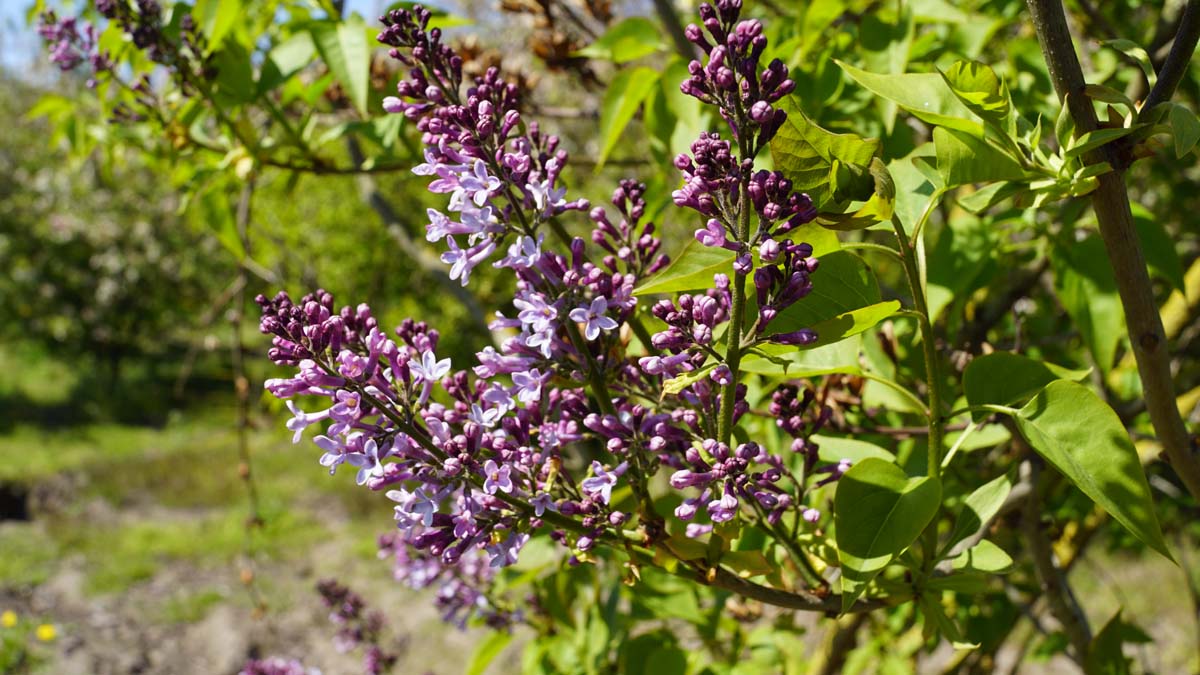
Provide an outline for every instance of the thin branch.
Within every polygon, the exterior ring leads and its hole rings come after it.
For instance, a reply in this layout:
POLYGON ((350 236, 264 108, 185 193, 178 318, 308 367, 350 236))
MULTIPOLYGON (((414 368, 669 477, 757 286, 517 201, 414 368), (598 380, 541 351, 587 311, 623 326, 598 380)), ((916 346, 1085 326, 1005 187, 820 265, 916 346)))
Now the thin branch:
POLYGON ((861 613, 854 616, 845 618, 837 622, 835 628, 830 634, 820 657, 819 666, 811 670, 816 675, 832 675, 842 672, 847 656, 858 645, 857 634, 867 619, 867 613, 861 613))
MULTIPOLYGON (((1055 562, 1051 543, 1042 528, 1040 520, 1041 506, 1036 491, 1031 491, 1024 503, 1021 520, 1021 528, 1036 570, 1042 594, 1046 599, 1051 612, 1061 625, 1074 651, 1073 657, 1082 666, 1086 659, 1091 641, 1091 632, 1086 619, 1069 588, 1065 575, 1055 562)), ((1032 484, 1036 480, 1035 469, 1032 461, 1026 460, 1021 466, 1022 478, 1032 484)))
POLYGON ((690 61, 696 57, 696 48, 686 37, 685 30, 673 5, 672 0, 653 0, 653 4, 661 22, 672 39, 677 52, 686 60, 690 61))
MULTIPOLYGON (((1172 466, 1195 499, 1200 500, 1200 464, 1191 446, 1188 433, 1176 408, 1168 346, 1149 277, 1144 254, 1134 226, 1123 171, 1115 170, 1099 176, 1099 185, 1092 194, 1092 205, 1116 280, 1150 418, 1172 466)), ((1070 35, 1061 2, 1057 0, 1027 0, 1035 29, 1056 91, 1067 106, 1080 136, 1099 128, 1092 101, 1084 94, 1085 82, 1070 35)), ((1089 165, 1108 161, 1113 167, 1120 166, 1117 148, 1105 146, 1088 153, 1084 158, 1089 165)))
POLYGON ((1139 117, 1157 105, 1171 99, 1186 73, 1200 37, 1200 0, 1189 0, 1183 11, 1173 45, 1166 59, 1158 73, 1157 80, 1143 104, 1139 117))

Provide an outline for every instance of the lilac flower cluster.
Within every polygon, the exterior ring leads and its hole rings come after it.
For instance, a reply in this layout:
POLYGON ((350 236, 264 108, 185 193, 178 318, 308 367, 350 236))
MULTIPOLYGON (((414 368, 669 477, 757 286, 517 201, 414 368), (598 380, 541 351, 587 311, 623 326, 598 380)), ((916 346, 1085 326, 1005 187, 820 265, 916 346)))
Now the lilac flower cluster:
MULTIPOLYGON (((48 11, 39 16, 38 34, 49 46, 51 62, 58 66, 62 71, 71 71, 87 61, 94 72, 101 72, 111 69, 112 63, 110 56, 98 47, 98 33, 96 27, 89 23, 80 21, 75 17, 58 18, 54 11, 48 11)), ((89 80, 89 86, 95 87, 95 80, 89 80)))
POLYGON ((367 610, 366 603, 361 596, 334 580, 322 580, 316 586, 325 606, 331 610, 330 621, 339 628, 334 640, 338 652, 346 653, 361 646, 364 650, 364 674, 369 675, 379 675, 391 671, 398 659, 398 654, 383 650, 382 644, 386 620, 379 610, 367 610))
POLYGON ((788 68, 776 58, 760 73, 758 69, 761 56, 767 45, 761 22, 754 20, 739 21, 742 0, 717 0, 716 4, 701 3, 699 11, 704 28, 690 24, 685 31, 687 38, 703 50, 707 57, 706 65, 694 60, 689 65, 690 77, 681 84, 681 91, 717 108, 737 138, 744 140, 752 150, 747 155, 752 156, 769 142, 786 119, 786 113, 771 106, 796 88, 794 82, 788 78, 788 68))
MULTIPOLYGON (((445 622, 464 629, 473 619, 493 629, 507 628, 520 619, 520 613, 506 608, 489 592, 498 567, 489 564, 487 552, 476 549, 468 550, 455 564, 445 564, 439 556, 433 555, 426 549, 415 548, 399 533, 386 533, 379 538, 380 557, 391 560, 395 579, 413 589, 436 587, 435 604, 445 622)), ((549 508, 549 504, 543 498, 542 509, 549 508)))
MULTIPOLYGON (((159 0, 95 0, 96 11, 112 25, 117 26, 129 41, 152 62, 166 67, 168 74, 186 96, 194 92, 197 78, 215 78, 216 72, 207 56, 206 39, 191 14, 179 14, 178 35, 171 35, 165 30, 163 8, 159 0)), ((148 74, 144 73, 127 81, 122 75, 122 69, 116 69, 109 53, 99 47, 99 28, 76 17, 59 19, 52 10, 40 14, 38 32, 49 48, 51 61, 64 71, 76 70, 86 63, 89 72, 88 87, 96 87, 102 77, 127 90, 132 96, 132 106, 123 101, 114 106, 113 121, 142 121, 159 105, 148 74)))
MULTIPOLYGON (((544 534, 567 549, 572 565, 590 559, 588 552, 601 543, 655 546, 668 530, 650 494, 651 478, 667 466, 672 488, 700 490, 674 513, 690 536, 704 536, 712 526, 747 515, 774 526, 788 513, 801 515, 805 476, 793 476, 782 459, 752 441, 732 448, 717 432, 718 413, 728 408, 734 423, 750 410, 735 362, 724 363, 717 344, 744 330, 734 310, 753 271, 761 312, 749 335, 760 340, 772 318, 808 293, 816 266, 811 247, 773 238, 812 218, 811 203, 778 174, 753 172, 748 133, 765 143, 783 112, 761 110, 793 87, 777 64, 755 75, 762 48, 761 29, 736 23, 738 4, 723 2, 710 31, 724 47, 705 50, 732 68, 734 85, 746 95, 703 94, 721 107, 740 139, 740 160, 717 135, 702 135, 684 165, 687 183, 675 199, 710 219, 703 243, 737 250, 733 279, 720 273, 709 291, 659 301, 648 313, 666 326, 654 334, 640 326, 634 285, 667 264, 654 224, 646 221, 645 186, 623 180, 611 196, 616 215, 583 199, 569 201, 560 176, 568 157, 557 141, 523 119, 517 90, 494 69, 465 83, 461 59, 428 24, 431 14, 419 6, 389 12, 379 38, 409 70, 384 108, 415 121, 425 146, 425 160, 413 173, 430 178, 429 190, 449 196, 446 212, 430 208, 427 239, 447 245, 442 257, 452 277, 468 284, 472 271, 488 259, 517 278, 510 311, 498 314, 490 328, 506 338, 479 351, 471 368, 458 370, 438 352, 438 333, 423 323, 405 321, 389 336, 364 305, 338 308, 322 290, 294 301, 287 293, 257 299, 263 310, 260 329, 272 336, 271 360, 296 370, 291 377, 268 380, 265 388, 288 401, 295 442, 314 424, 323 427, 314 439, 330 472, 349 464, 357 482, 394 500, 397 531, 381 540, 381 553, 393 560, 395 578, 416 588, 438 587, 437 602, 447 620, 462 625, 473 619, 501 627, 520 617, 489 589, 498 569, 513 564, 531 537, 544 534), (569 236, 559 218, 586 210, 598 262, 590 256, 588 239, 569 236), (641 335, 647 354, 627 354, 626 328, 641 335), (760 223, 753 237, 734 228, 754 211, 760 223), (663 397, 666 380, 691 373, 675 396, 663 397), (760 267, 755 272, 752 246, 758 247, 760 267), (563 252, 546 244, 547 232, 563 252)), ((769 338, 794 345, 812 341, 811 330, 769 338)), ((697 87, 727 80, 720 63, 697 87)))
POLYGON ((427 239, 433 242, 445 240, 449 249, 441 258, 451 266, 451 276, 467 285, 471 270, 492 256, 508 234, 517 238, 498 265, 522 269, 536 266, 543 239, 536 234, 541 223, 571 210, 588 210, 587 200, 567 201, 559 180, 567 158, 556 137, 541 134, 536 123, 523 125, 517 85, 505 82, 493 67, 463 91, 462 59, 443 43, 440 29, 426 29, 432 14, 421 6, 393 11, 381 18, 386 27, 378 36, 379 42, 392 47, 390 54, 409 68, 409 78, 398 83, 398 97, 386 97, 384 109, 413 119, 423 135, 426 162, 413 169, 415 174, 434 177, 428 188, 434 193, 450 193, 449 212, 458 214, 457 220, 431 208, 427 239), (459 237, 467 238, 461 247, 459 237))

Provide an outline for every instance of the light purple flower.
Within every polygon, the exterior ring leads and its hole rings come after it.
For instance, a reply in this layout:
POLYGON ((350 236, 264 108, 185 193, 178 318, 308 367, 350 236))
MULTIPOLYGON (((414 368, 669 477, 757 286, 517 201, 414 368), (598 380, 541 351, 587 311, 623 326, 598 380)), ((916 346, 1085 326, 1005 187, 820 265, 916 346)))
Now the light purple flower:
POLYGON ((384 465, 381 461, 392 454, 391 446, 381 452, 380 446, 372 437, 364 442, 362 452, 353 452, 344 454, 344 461, 360 468, 355 479, 358 485, 364 485, 370 478, 381 478, 384 474, 384 465))
POLYGON ((498 408, 483 409, 479 404, 472 404, 470 413, 467 418, 486 428, 490 428, 494 427, 503 415, 505 411, 498 408))
POLYGON ((483 487, 484 491, 488 494, 494 494, 498 491, 506 493, 512 493, 514 486, 510 476, 511 468, 509 465, 498 465, 493 459, 488 459, 484 465, 484 469, 485 481, 483 487))
POLYGON ((451 359, 447 358, 439 361, 431 350, 427 350, 422 353, 420 362, 411 358, 407 364, 413 376, 419 380, 428 383, 435 383, 441 380, 451 370, 451 359))
POLYGON ((539 234, 536 242, 532 237, 524 236, 519 237, 509 248, 506 257, 494 263, 495 268, 508 267, 515 269, 524 269, 532 267, 536 264, 541 256, 541 246, 544 240, 544 234, 539 234))
POLYGON ((606 315, 608 307, 607 299, 603 297, 595 297, 589 306, 583 306, 572 309, 568 316, 572 321, 585 324, 584 332, 587 340, 592 341, 598 338, 602 330, 607 331, 612 330, 618 327, 617 321, 606 315))
POLYGON ((441 254, 441 261, 452 266, 449 275, 451 279, 461 279, 461 286, 466 286, 469 280, 470 272, 493 252, 496 245, 494 241, 490 241, 476 245, 467 249, 461 249, 454 238, 448 236, 446 239, 449 250, 441 254))
POLYGON ((685 529, 685 535, 689 538, 698 538, 711 533, 713 529, 713 525, 694 523, 689 523, 685 529))
POLYGON ((293 439, 293 443, 299 443, 302 437, 304 430, 310 425, 329 418, 329 411, 327 410, 316 413, 306 413, 297 407, 294 402, 289 400, 286 404, 289 410, 293 414, 293 418, 287 421, 286 426, 288 429, 294 432, 293 439))
POLYGON ((501 542, 486 547, 487 552, 492 556, 490 563, 490 567, 503 567, 516 563, 521 549, 530 538, 530 534, 522 533, 513 533, 501 542))
POLYGON ((545 296, 540 293, 529 293, 522 297, 515 298, 513 304, 519 311, 517 318, 525 325, 535 332, 539 332, 552 325, 557 316, 557 309, 552 303, 548 303, 545 296))
POLYGON ((530 501, 530 505, 534 507, 536 517, 542 517, 546 511, 557 511, 557 507, 549 493, 544 492, 538 494, 530 501))
POLYGON ((502 183, 499 178, 489 175, 485 164, 482 160, 476 159, 471 172, 459 173, 459 187, 451 194, 450 205, 450 210, 461 210, 465 204, 468 197, 478 206, 482 207, 490 196, 491 192, 500 188, 502 183))
POLYGON ((534 200, 535 206, 539 213, 544 213, 549 209, 553 210, 565 205, 566 188, 552 188, 551 181, 549 179, 542 181, 530 181, 526 186, 526 190, 534 200))
POLYGON ((324 435, 319 435, 313 438, 315 444, 320 448, 325 451, 319 460, 320 465, 330 468, 330 475, 334 475, 338 466, 344 462, 346 458, 346 454, 342 452, 342 445, 337 441, 324 435))
POLYGON ((724 386, 732 382, 732 374, 730 369, 727 364, 722 363, 715 368, 710 374, 709 376, 711 380, 719 385, 724 386))
POLYGON ((610 504, 612 490, 618 479, 627 470, 628 462, 623 462, 610 472, 605 469, 598 461, 593 460, 592 465, 593 476, 583 480, 580 485, 585 493, 604 504, 610 504))
POLYGON ((522 402, 528 404, 540 400, 541 396, 541 389, 543 382, 549 375, 543 376, 537 368, 533 368, 527 371, 520 371, 512 373, 512 380, 517 392, 517 398, 522 402))
POLYGON ((411 492, 403 488, 386 492, 387 498, 399 504, 394 508, 396 521, 400 521, 402 529, 408 529, 419 523, 429 528, 432 524, 434 515, 437 511, 437 503, 427 495, 424 487, 419 487, 411 492))

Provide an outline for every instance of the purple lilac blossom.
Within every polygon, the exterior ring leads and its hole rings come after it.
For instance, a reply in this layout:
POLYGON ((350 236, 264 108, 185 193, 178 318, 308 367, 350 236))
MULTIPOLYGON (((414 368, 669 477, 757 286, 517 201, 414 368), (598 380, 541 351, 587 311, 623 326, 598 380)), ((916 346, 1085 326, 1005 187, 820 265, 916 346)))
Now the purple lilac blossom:
MULTIPOLYGON (((384 108, 415 121, 425 147, 425 160, 413 173, 430 178, 429 191, 449 196, 445 211, 429 210, 428 240, 445 242, 450 276, 468 284, 471 272, 500 249, 506 255, 492 263, 516 277, 511 315, 497 314, 492 330, 507 333, 498 346, 483 347, 470 370, 453 371, 449 359, 437 360, 439 333, 420 321, 406 320, 390 335, 381 328, 367 305, 337 308, 331 295, 321 290, 294 301, 287 293, 257 299, 263 310, 260 329, 273 338, 269 358, 295 372, 264 384, 275 397, 323 397, 326 408, 308 412, 293 406, 288 428, 296 435, 315 423, 326 427, 314 440, 331 472, 344 462, 358 467, 357 482, 394 500, 397 529, 380 543, 399 580, 418 588, 434 585, 446 619, 464 626, 469 619, 504 626, 519 616, 489 593, 494 568, 513 564, 530 537, 542 534, 563 545, 577 565, 634 517, 650 532, 662 532, 652 513, 625 513, 613 505, 613 489, 625 479, 634 489, 665 467, 675 490, 695 490, 674 513, 696 537, 754 507, 776 523, 787 511, 799 517, 806 479, 818 471, 810 466, 797 478, 781 458, 750 442, 733 449, 712 439, 721 396, 732 395, 735 422, 748 412, 747 388, 724 363, 709 364, 715 336, 730 328, 731 279, 718 273, 708 291, 657 301, 648 313, 667 327, 650 336, 647 356, 628 355, 624 336, 599 339, 637 316, 636 283, 667 265, 653 222, 646 222, 645 185, 623 180, 611 197, 615 213, 568 197, 559 177, 567 158, 557 139, 522 118, 517 90, 494 67, 470 83, 463 81, 461 58, 443 43, 440 30, 426 28, 431 14, 419 6, 388 13, 380 39, 409 70, 384 108), (603 450, 586 476, 571 476, 566 454, 583 442, 603 450), (585 209, 593 227, 589 240, 566 236, 557 217, 585 209), (664 380, 708 366, 713 370, 668 399, 661 396, 664 380), (578 323, 587 341, 570 339, 578 323)), ((762 340, 769 319, 808 293, 817 265, 810 246, 772 237, 811 219, 811 203, 777 174, 757 172, 716 134, 704 134, 678 162, 686 181, 675 202, 706 215, 702 242, 735 250, 739 278, 753 273, 762 308, 753 334, 762 340), (741 240, 730 226, 729 209, 753 207, 762 224, 749 240, 741 240)), ((721 0, 718 12, 705 4, 705 26, 728 45, 709 48, 710 68, 691 87, 711 87, 701 98, 718 105, 738 137, 766 142, 784 113, 769 106, 793 86, 774 62, 760 77, 753 68, 765 44, 753 24, 736 24, 738 3, 721 0), (761 84, 740 104, 729 81, 761 84)))

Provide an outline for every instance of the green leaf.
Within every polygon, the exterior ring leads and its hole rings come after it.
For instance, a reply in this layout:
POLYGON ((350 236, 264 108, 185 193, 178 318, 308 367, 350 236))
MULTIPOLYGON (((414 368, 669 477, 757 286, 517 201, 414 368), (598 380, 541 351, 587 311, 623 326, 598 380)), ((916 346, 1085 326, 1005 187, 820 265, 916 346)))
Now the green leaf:
POLYGON ((207 52, 210 53, 219 47, 226 34, 235 26, 242 13, 242 0, 197 0, 192 15, 207 40, 207 52))
POLYGON ((957 544, 973 534, 985 523, 995 516, 1008 497, 1013 485, 1005 474, 977 488, 965 499, 962 508, 956 517, 954 529, 943 547, 943 552, 948 552, 957 544))
POLYGON ((848 458, 853 463, 857 463, 869 458, 881 459, 892 464, 895 460, 895 455, 882 447, 862 440, 830 436, 814 435, 809 438, 819 444, 818 453, 820 460, 824 462, 836 463, 848 458))
POLYGON ((1025 172, 1017 161, 985 140, 960 130, 938 127, 932 132, 936 149, 938 169, 948 187, 974 183, 986 183, 1000 181, 1019 181, 1025 177, 1025 172))
POLYGON ((654 89, 661 74, 653 68, 643 66, 631 69, 623 70, 611 81, 602 102, 600 125, 600 144, 601 148, 596 167, 598 171, 622 137, 626 127, 638 109, 654 89))
POLYGON ((643 672, 647 674, 660 675, 685 675, 687 671, 687 652, 677 647, 666 647, 653 651, 646 660, 643 672))
POLYGON ((1072 159, 1130 134, 1141 129, 1144 125, 1138 125, 1122 128, 1105 128, 1095 130, 1075 139, 1063 153, 1065 159, 1072 159))
POLYGON ((894 211, 896 196, 896 187, 887 167, 879 158, 875 157, 871 161, 868 169, 873 188, 865 204, 852 213, 820 213, 815 221, 823 227, 840 231, 848 231, 867 228, 877 223, 889 221, 894 211))
POLYGON ((1022 434, 1032 447, 1082 491, 1139 539, 1168 559, 1174 560, 1164 542, 1148 484, 1136 450, 1117 414, 1088 388, 1079 384, 1060 380, 1051 383, 1017 413, 1016 422, 1022 434))
POLYGON ((730 273, 736 254, 724 248, 708 247, 692 239, 667 267, 648 279, 634 291, 634 296, 702 289, 712 287, 714 275, 718 273, 730 273))
POLYGON ((941 75, 955 96, 972 112, 993 126, 1001 133, 1007 133, 1005 123, 1012 112, 1012 102, 1007 86, 988 65, 972 61, 958 61, 941 75))
POLYGON ((200 208, 203 221, 207 224, 223 247, 233 255, 236 260, 242 260, 246 254, 236 227, 235 217, 230 206, 230 199, 219 189, 213 188, 205 191, 199 199, 192 202, 200 208))
POLYGON ((703 558, 707 555, 707 544, 692 538, 687 537, 682 534, 673 534, 662 543, 677 557, 681 560, 687 561, 703 558))
MULTIPOLYGON (((624 640, 619 647, 618 657, 617 672, 626 673, 630 675, 658 675, 655 671, 646 670, 650 658, 658 651, 679 651, 674 636, 665 631, 655 631, 624 640)), ((669 670, 665 671, 671 675, 683 675, 684 670, 673 671, 669 670)))
POLYGON ((977 572, 962 572, 943 576, 936 576, 927 580, 927 588, 936 591, 949 591, 973 595, 979 595, 987 592, 990 588, 993 575, 977 572))
POLYGON ((1075 126, 1074 119, 1070 111, 1065 98, 1056 119, 1055 128, 1055 136, 1060 148, 1066 148, 1071 143, 1074 136, 1075 126))
POLYGON ((860 340, 858 335, 832 344, 798 351, 795 346, 767 344, 760 345, 744 355, 740 367, 741 371, 770 376, 786 376, 792 378, 814 377, 827 374, 844 373, 855 374, 861 372, 858 362, 860 340))
MULTIPOLYGON (((895 314, 900 308, 900 302, 892 300, 878 303, 838 315, 808 326, 817 333, 818 339, 811 344, 792 348, 803 350, 813 349, 840 342, 845 339, 871 329, 887 318, 895 314)), ((773 335, 779 332, 776 322, 772 322, 769 333, 773 335)))
POLYGON ((1200 139, 1200 120, 1197 115, 1185 106, 1176 103, 1171 106, 1169 114, 1169 121, 1174 138, 1175 153, 1177 158, 1182 158, 1192 150, 1200 139))
POLYGON ((215 53, 213 61, 217 71, 215 82, 217 94, 235 103, 248 103, 256 97, 256 91, 250 54, 240 43, 231 42, 215 53))
POLYGON ((836 162, 850 166, 869 167, 880 146, 879 139, 865 139, 853 134, 836 134, 822 128, 806 116, 799 108, 794 97, 786 97, 779 102, 779 107, 787 112, 787 119, 771 143, 771 150, 776 168, 793 182, 795 191, 807 192, 817 206, 823 206, 832 196, 830 185, 836 162))
POLYGON ((775 570, 774 566, 768 561, 760 551, 746 550, 742 551, 727 551, 721 555, 720 562, 726 566, 738 576, 744 578, 767 575, 775 570))
POLYGON ((1157 74, 1150 57, 1146 50, 1136 43, 1128 39, 1118 38, 1119 39, 1101 40, 1101 44, 1112 48, 1132 58, 1141 68, 1147 78, 1149 84, 1152 88, 1157 80, 1157 74))
POLYGON ((789 231, 787 237, 796 243, 806 243, 813 247, 813 256, 819 258, 841 249, 840 241, 835 233, 813 222, 809 222, 801 225, 789 231))
POLYGON ((712 370, 716 367, 717 363, 711 363, 702 368, 681 374, 664 382, 663 389, 663 394, 670 396, 676 395, 688 387, 695 383, 705 379, 712 370))
POLYGON ((513 635, 509 632, 497 630, 490 633, 477 647, 466 670, 467 675, 482 675, 488 667, 512 640, 513 635))
POLYGON ((357 110, 365 117, 369 116, 368 106, 371 48, 362 19, 355 15, 342 22, 325 21, 312 24, 309 29, 316 49, 357 110))
POLYGON ((870 581, 897 555, 906 549, 920 534, 937 512, 941 496, 940 482, 932 477, 909 478, 900 468, 884 459, 868 458, 854 465, 839 479, 834 504, 836 537, 842 569, 843 610, 849 609, 870 581))
POLYGON ((925 594, 918 598, 918 604, 927 623, 925 629, 927 633, 931 633, 935 630, 942 635, 957 649, 976 649, 980 645, 966 643, 961 631, 955 624, 952 618, 947 616, 944 608, 935 596, 925 594))
POLYGON ((271 49, 261 71, 257 88, 259 94, 269 91, 280 85, 312 62, 316 53, 311 34, 307 32, 300 32, 291 36, 271 49))
MULTIPOLYGON (((1035 395, 1050 382, 1061 379, 1079 381, 1088 376, 1089 370, 1072 370, 1010 352, 996 352, 973 359, 967 366, 963 375, 964 393, 969 404, 974 406, 989 404, 1006 406, 1024 401, 1035 395)), ((973 421, 979 422, 992 414, 985 411, 972 412, 973 421)))
POLYGON ((1105 625, 1100 632, 1093 637, 1085 660, 1085 672, 1089 675, 1127 675, 1131 672, 1129 660, 1124 656, 1122 647, 1126 631, 1121 616, 1120 608, 1105 625))
POLYGON ((1135 229, 1149 268, 1155 273, 1170 283, 1173 287, 1181 292, 1185 292, 1185 282, 1183 265, 1178 252, 1176 241, 1168 234, 1161 220, 1157 218, 1141 204, 1135 203, 1131 205, 1135 229))
POLYGON ((1055 275, 1054 284, 1059 299, 1079 331, 1102 373, 1106 374, 1112 369, 1118 344, 1125 332, 1124 313, 1117 291, 1115 278, 1102 242, 1097 234, 1091 234, 1086 239, 1056 245, 1050 258, 1055 275))
POLYGON ((995 544, 987 539, 982 539, 978 544, 957 556, 952 562, 952 568, 957 571, 1002 574, 1012 569, 1013 561, 1008 554, 995 544))
POLYGON ((789 332, 805 328, 812 328, 827 320, 837 320, 828 326, 831 330, 848 329, 857 323, 868 321, 885 313, 889 315, 895 311, 888 303, 882 303, 878 284, 870 269, 860 257, 848 251, 838 251, 820 257, 820 266, 813 276, 813 289, 810 294, 778 314, 767 327, 771 334, 789 332), (870 312, 863 313, 861 317, 839 318, 844 314, 865 308, 872 308, 870 312))
POLYGON ((934 73, 920 74, 913 73, 899 74, 887 74, 871 73, 838 61, 838 65, 856 82, 873 93, 895 103, 918 118, 932 125, 956 129, 981 138, 983 134, 983 127, 971 118, 971 113, 950 88, 941 74, 934 73))
POLYGON ((928 235, 937 234, 936 242, 928 250, 925 265, 927 272, 926 283, 930 320, 935 321, 953 300, 969 297, 981 278, 986 281, 986 274, 995 268, 994 258, 997 254, 997 239, 994 225, 983 219, 961 216, 952 218, 939 229, 932 228, 925 230, 928 235))
POLYGON ((622 63, 643 57, 666 48, 662 38, 663 33, 653 21, 643 17, 630 17, 612 26, 598 39, 586 47, 575 52, 575 56, 612 61, 616 63, 622 63))

